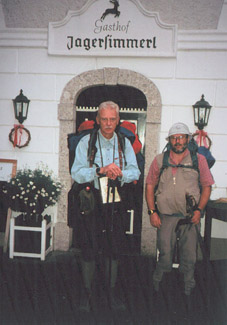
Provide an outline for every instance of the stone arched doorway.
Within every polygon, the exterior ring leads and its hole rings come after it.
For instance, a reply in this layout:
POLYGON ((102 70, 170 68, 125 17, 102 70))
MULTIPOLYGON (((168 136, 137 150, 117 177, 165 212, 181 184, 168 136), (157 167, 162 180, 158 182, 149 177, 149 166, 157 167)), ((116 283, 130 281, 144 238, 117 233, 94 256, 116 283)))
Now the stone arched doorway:
MULTIPOLYGON (((146 97, 147 103, 146 137, 145 141, 146 145, 146 153, 145 174, 146 176, 151 162, 158 150, 159 131, 161 122, 161 99, 159 91, 153 82, 143 75, 133 71, 114 68, 105 68, 98 70, 94 70, 82 73, 69 81, 63 90, 58 107, 58 115, 60 123, 59 148, 59 176, 64 185, 64 189, 61 196, 58 206, 58 211, 57 222, 55 226, 54 246, 55 250, 68 250, 70 246, 72 237, 72 231, 67 225, 67 210, 68 206, 67 195, 71 187, 72 182, 69 170, 69 160, 67 142, 67 134, 75 132, 76 118, 76 111, 75 107, 76 101, 80 93, 85 89, 91 86, 98 85, 126 85, 134 87, 143 92, 146 97)), ((155 230, 150 227, 145 200, 143 200, 142 240, 141 249, 142 253, 147 254, 154 254, 156 245, 156 235, 155 230)))

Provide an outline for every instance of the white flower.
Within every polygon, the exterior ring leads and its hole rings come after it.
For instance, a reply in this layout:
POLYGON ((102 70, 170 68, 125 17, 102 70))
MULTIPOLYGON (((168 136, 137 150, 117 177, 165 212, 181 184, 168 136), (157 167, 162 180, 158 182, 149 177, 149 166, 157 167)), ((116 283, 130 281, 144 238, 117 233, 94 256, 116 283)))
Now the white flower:
POLYGON ((25 191, 21 191, 23 192, 20 194, 24 195, 25 193, 25 191))

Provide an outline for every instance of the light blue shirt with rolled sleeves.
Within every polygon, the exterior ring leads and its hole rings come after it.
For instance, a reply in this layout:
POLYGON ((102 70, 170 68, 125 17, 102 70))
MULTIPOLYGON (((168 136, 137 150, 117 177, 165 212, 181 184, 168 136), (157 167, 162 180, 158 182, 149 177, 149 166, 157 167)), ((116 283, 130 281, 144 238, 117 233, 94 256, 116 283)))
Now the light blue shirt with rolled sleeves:
MULTIPOLYGON (((75 159, 71 169, 71 176, 76 182, 81 184, 94 181, 95 188, 99 188, 98 180, 98 176, 96 174, 96 163, 99 167, 103 167, 108 165, 114 162, 114 163, 120 167, 119 155, 118 146, 118 138, 115 132, 111 139, 107 139, 103 136, 99 129, 98 134, 100 142, 100 147, 99 144, 98 137, 96 143, 97 151, 95 157, 94 163, 92 167, 89 166, 89 162, 87 157, 88 147, 88 143, 91 135, 87 135, 82 138, 77 146, 75 154, 75 159), (102 159, 103 161, 103 166, 102 165, 102 159)), ((123 176, 120 180, 122 185, 139 179, 140 173, 137 163, 135 154, 131 144, 129 140, 125 137, 125 150, 124 155, 122 152, 123 163, 122 172, 123 176), (127 163, 125 165, 125 158, 127 163)))

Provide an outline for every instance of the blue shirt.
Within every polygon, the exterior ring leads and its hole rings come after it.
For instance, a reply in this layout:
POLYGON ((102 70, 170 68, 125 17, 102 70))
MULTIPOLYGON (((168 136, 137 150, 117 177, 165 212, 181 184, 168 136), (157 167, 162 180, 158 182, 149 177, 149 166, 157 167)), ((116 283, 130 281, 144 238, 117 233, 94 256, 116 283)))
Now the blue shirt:
MULTIPOLYGON (((71 169, 71 173, 72 177, 76 182, 81 184, 94 181, 95 188, 99 189, 98 179, 98 175, 96 175, 96 163, 99 167, 103 167, 108 165, 114 162, 114 163, 120 167, 118 145, 118 138, 115 132, 111 139, 107 139, 102 135, 100 130, 98 130, 98 135, 100 142, 100 147, 98 139, 96 143, 97 151, 95 157, 94 163, 92 167, 89 166, 89 162, 87 156, 88 148, 88 144, 90 137, 90 135, 85 136, 82 138, 77 146, 75 154, 75 159, 71 169), (102 165, 102 159, 103 161, 103 166, 102 165)), ((125 183, 129 183, 135 180, 139 180, 140 172, 137 163, 135 154, 131 144, 129 140, 125 137, 125 151, 123 156, 122 152, 123 163, 122 170, 121 186, 125 183), (126 159, 127 165, 125 162, 124 155, 126 159)))

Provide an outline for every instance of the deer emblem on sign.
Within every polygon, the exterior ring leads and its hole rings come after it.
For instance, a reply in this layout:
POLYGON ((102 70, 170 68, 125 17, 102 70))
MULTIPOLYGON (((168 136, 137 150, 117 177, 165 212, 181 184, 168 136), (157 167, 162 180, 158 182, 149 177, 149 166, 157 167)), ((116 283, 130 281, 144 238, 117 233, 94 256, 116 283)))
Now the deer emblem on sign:
POLYGON ((102 22, 108 14, 113 14, 115 18, 116 17, 119 17, 120 13, 119 9, 118 11, 119 3, 117 0, 110 0, 109 2, 113 4, 115 6, 112 8, 104 10, 106 11, 102 14, 101 19, 102 22))

